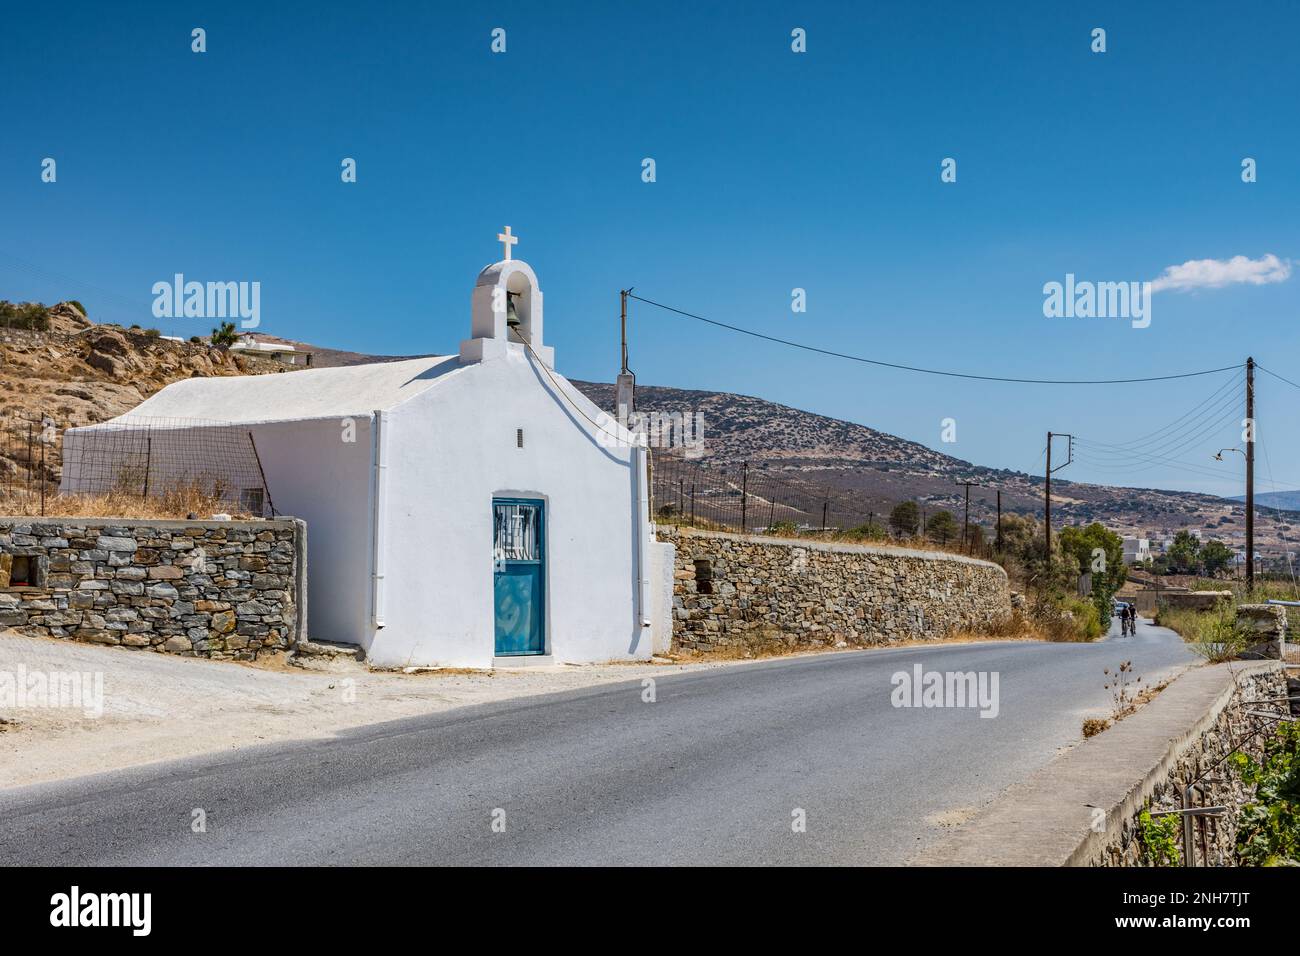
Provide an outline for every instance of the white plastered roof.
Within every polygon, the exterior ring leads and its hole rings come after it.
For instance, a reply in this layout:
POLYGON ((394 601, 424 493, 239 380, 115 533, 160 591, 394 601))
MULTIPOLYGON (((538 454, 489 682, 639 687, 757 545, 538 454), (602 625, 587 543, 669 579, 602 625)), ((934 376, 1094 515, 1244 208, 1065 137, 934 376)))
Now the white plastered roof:
POLYGON ((192 378, 172 383, 123 416, 103 425, 127 424, 136 419, 179 419, 238 424, 363 416, 377 410, 387 410, 430 388, 444 375, 461 368, 457 355, 350 366, 242 376, 192 378))

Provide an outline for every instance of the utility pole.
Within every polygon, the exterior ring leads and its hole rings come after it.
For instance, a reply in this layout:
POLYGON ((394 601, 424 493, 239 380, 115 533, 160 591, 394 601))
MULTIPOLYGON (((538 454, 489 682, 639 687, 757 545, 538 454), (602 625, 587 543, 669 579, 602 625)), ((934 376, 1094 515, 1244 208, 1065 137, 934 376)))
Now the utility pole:
POLYGON ((962 543, 963 551, 967 549, 968 538, 969 520, 970 489, 972 486, 983 487, 978 483, 969 481, 957 482, 957 486, 964 486, 965 490, 965 510, 962 531, 962 543))
POLYGON ((1246 414, 1245 431, 1246 449, 1246 498, 1245 502, 1246 516, 1246 576, 1247 592, 1253 591, 1255 585, 1254 506, 1255 411, 1254 404, 1254 374, 1255 364, 1252 357, 1248 357, 1246 364, 1246 414))
POLYGON ((1066 437, 1069 441, 1067 461, 1055 469, 1052 468, 1051 459, 1053 434, 1050 430, 1047 434, 1047 446, 1046 453, 1047 463, 1045 479, 1045 530, 1046 552, 1045 559, 1050 567, 1051 539, 1051 476, 1054 471, 1059 471, 1072 463, 1073 441, 1073 435, 1058 435, 1054 437, 1066 437))
POLYGON ((620 290, 621 304, 621 357, 620 372, 616 379, 615 402, 615 415, 621 425, 628 428, 630 418, 635 409, 635 376, 629 368, 627 332, 627 299, 632 290, 620 290))
POLYGON ((1001 521, 1002 513, 1001 490, 997 489, 997 513, 996 536, 996 548, 1000 553, 1002 550, 1002 528, 1001 521))
POLYGON ((627 297, 630 290, 620 290, 621 304, 621 371, 625 373, 628 371, 627 324, 627 297))

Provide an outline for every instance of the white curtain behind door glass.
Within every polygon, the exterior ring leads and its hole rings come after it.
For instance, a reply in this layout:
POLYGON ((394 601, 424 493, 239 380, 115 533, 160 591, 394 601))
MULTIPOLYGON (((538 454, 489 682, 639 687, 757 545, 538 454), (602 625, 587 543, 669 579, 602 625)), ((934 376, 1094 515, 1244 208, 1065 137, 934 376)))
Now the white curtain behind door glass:
POLYGON ((536 505, 518 504, 495 504, 494 509, 494 559, 499 560, 538 560, 537 531, 539 509, 536 505))

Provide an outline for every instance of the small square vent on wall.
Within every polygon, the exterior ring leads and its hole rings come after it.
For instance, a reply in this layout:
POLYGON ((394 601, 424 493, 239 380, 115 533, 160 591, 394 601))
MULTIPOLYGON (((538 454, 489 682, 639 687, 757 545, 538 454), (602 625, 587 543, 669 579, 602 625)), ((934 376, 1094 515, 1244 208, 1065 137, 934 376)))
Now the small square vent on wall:
POLYGON ((524 433, 522 428, 518 428, 516 431, 516 439, 517 447, 521 449, 524 447, 524 433))

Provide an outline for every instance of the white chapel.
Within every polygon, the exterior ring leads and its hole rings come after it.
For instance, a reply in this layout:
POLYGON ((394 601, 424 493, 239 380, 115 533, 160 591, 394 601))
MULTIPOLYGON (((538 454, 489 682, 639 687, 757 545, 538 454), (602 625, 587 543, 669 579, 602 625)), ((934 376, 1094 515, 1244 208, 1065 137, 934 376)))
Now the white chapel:
MULTIPOLYGON (((671 546, 655 541, 649 519, 646 449, 555 370, 555 352, 545 341, 542 292, 532 267, 511 255, 515 235, 502 233, 506 257, 480 271, 471 297, 470 334, 454 355, 278 374, 190 379, 169 385, 121 419, 67 432, 66 442, 95 443, 134 425, 234 429, 252 434, 275 512, 307 521, 308 639, 360 645, 375 666, 482 667, 640 659, 668 646, 671 624, 671 546)), ((95 491, 73 472, 64 475, 63 492, 95 491)))

